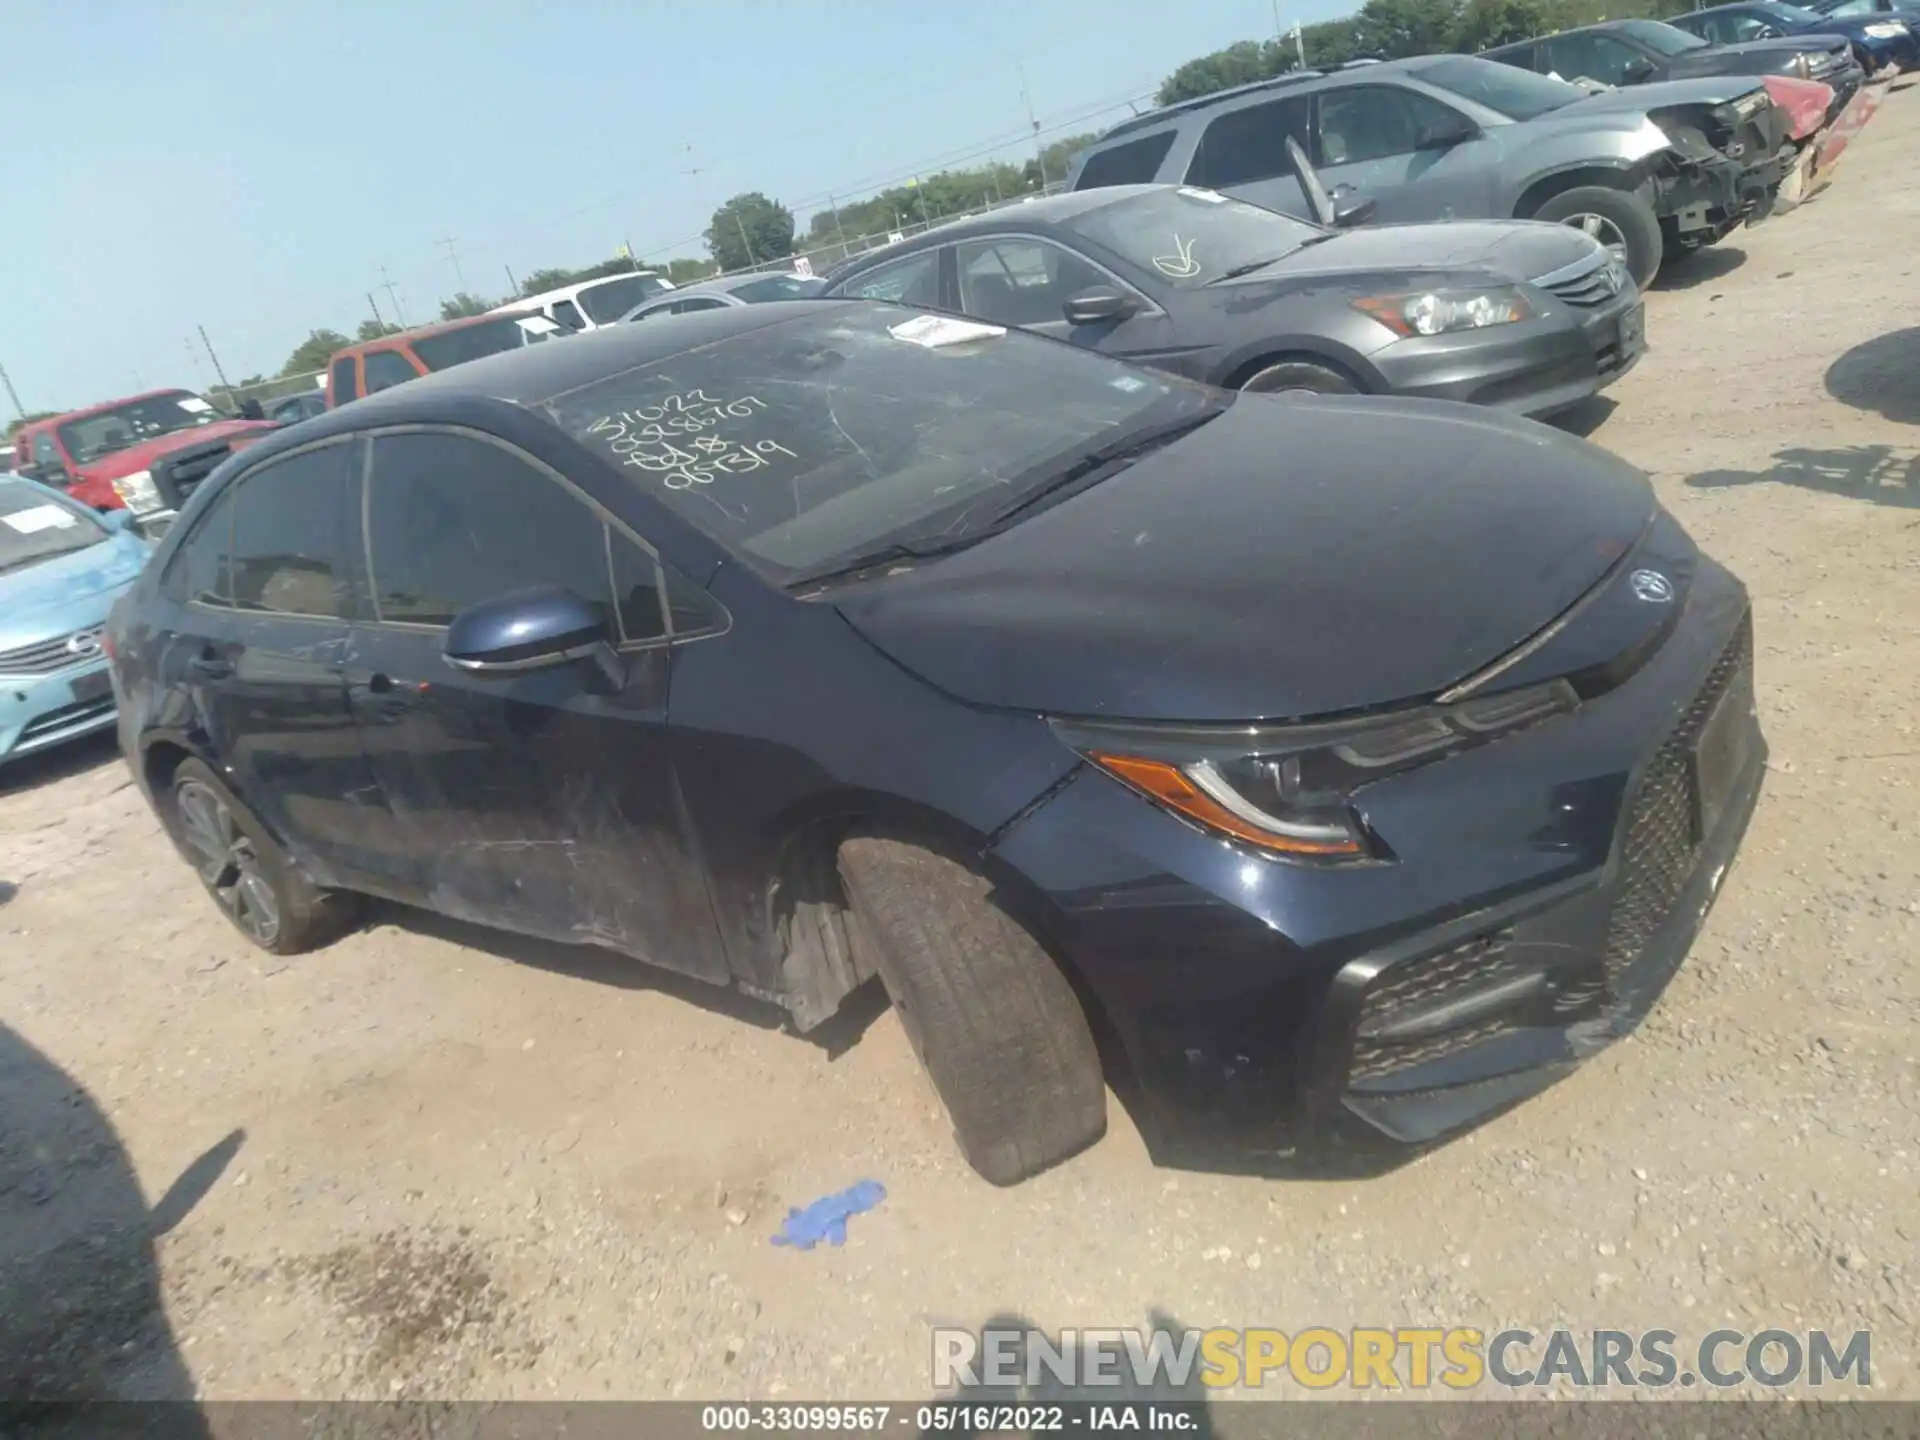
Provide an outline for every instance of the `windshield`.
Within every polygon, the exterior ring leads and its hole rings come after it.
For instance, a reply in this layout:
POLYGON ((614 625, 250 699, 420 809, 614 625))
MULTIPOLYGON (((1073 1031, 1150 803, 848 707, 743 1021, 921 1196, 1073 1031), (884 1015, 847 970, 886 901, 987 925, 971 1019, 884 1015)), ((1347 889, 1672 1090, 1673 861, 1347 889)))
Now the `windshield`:
POLYGON ((59 435, 66 450, 76 463, 85 463, 163 435, 209 425, 227 419, 211 403, 189 392, 177 391, 151 396, 93 413, 59 426, 59 435))
POLYGON ((50 496, 46 491, 19 480, 0 478, 0 573, 15 571, 99 543, 109 536, 105 528, 79 507, 50 496))
POLYGON ((1214 392, 1165 375, 1134 369, 1088 351, 994 326, 874 302, 823 310, 738 333, 551 398, 543 407, 556 423, 691 522, 778 582, 788 583, 898 540, 957 539, 985 528, 998 513, 1038 489, 1065 467, 1128 433, 1211 405, 1214 392))
POLYGON ((1411 73, 1424 82, 1519 121, 1531 120, 1584 98, 1584 92, 1571 84, 1509 65, 1469 57, 1449 56, 1412 69, 1411 73))
POLYGON ((1164 281, 1180 288, 1196 288, 1244 266, 1283 257, 1328 233, 1303 221, 1207 190, 1181 187, 1156 190, 1122 199, 1064 220, 1063 225, 1164 281))
POLYGON ((1665 56, 1673 56, 1708 44, 1703 39, 1679 28, 1659 22, 1640 20, 1628 20, 1620 26, 1621 31, 1643 45, 1665 56))
POLYGON ((574 297, 577 304, 596 325, 613 323, 636 305, 671 288, 656 274, 630 274, 610 278, 582 289, 574 297))
POLYGON ((545 339, 553 324, 542 316, 502 317, 415 339, 411 343, 412 349, 429 371, 438 371, 490 355, 512 350, 545 339))

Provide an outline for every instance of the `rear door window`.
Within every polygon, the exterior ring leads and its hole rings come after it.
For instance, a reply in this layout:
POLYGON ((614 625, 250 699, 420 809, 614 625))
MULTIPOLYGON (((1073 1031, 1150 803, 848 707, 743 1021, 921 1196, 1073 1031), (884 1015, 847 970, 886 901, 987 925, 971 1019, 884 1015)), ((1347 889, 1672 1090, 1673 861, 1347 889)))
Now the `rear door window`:
POLYGON ((931 248, 879 266, 853 277, 840 288, 839 293, 854 298, 874 299, 934 308, 940 304, 939 265, 939 248, 931 248))
POLYGON ((230 603, 229 563, 234 515, 234 487, 229 486, 209 505, 171 559, 161 582, 162 591, 177 602, 224 606, 230 603))
POLYGON ((1235 109, 1211 121, 1202 136, 1186 178, 1192 183, 1217 189, 1260 182, 1292 173, 1285 141, 1292 138, 1308 151, 1311 102, 1307 97, 1292 97, 1235 109))
POLYGON ((329 382, 331 404, 338 405, 358 398, 355 357, 349 356, 333 362, 329 382))
POLYGON ((352 617, 353 583, 359 545, 357 537, 358 441, 345 440, 275 460, 243 476, 233 489, 230 592, 235 608, 274 614, 339 619, 352 617))
POLYGON ((554 319, 572 329, 581 330, 587 328, 586 321, 579 309, 571 300, 562 299, 553 303, 551 308, 554 319))
POLYGON ((1170 152, 1176 132, 1170 129, 1142 137, 1096 152, 1088 157, 1074 185, 1076 191, 1118 185, 1149 183, 1155 179, 1161 164, 1170 152))
POLYGON ((956 247, 963 312, 999 324, 1029 326, 1061 321, 1066 300, 1091 288, 1112 285, 1112 281, 1089 262, 1058 245, 1030 237, 1005 237, 958 243, 956 247))
POLYGON ((365 353, 363 360, 367 393, 372 394, 418 378, 418 373, 407 359, 397 351, 383 350, 365 353))
POLYGON ((1603 33, 1561 35, 1544 40, 1541 45, 1547 69, 1567 81, 1589 80, 1612 86, 1628 85, 1635 61, 1643 58, 1634 48, 1603 33))

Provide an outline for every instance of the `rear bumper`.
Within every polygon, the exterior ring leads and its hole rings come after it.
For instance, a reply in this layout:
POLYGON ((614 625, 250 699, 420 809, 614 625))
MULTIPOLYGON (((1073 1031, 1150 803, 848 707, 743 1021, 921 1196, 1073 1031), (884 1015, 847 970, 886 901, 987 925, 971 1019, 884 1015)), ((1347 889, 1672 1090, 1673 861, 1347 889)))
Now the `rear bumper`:
POLYGON ((116 711, 106 658, 99 653, 53 674, 30 676, 0 676, 0 762, 34 753, 114 726, 116 711))
POLYGON ((1371 357, 1385 384, 1395 394, 1489 405, 1535 417, 1566 409, 1613 383, 1637 364, 1645 349, 1644 307, 1637 290, 1630 289, 1606 305, 1587 311, 1556 303, 1544 318, 1505 328, 1518 333, 1470 332, 1400 341, 1371 357))

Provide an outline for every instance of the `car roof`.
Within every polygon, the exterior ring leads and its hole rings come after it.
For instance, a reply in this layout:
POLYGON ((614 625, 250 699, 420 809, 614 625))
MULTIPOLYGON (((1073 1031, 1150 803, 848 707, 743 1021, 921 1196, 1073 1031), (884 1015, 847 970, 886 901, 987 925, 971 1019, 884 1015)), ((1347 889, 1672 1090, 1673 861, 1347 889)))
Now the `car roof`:
POLYGON ((372 340, 358 341, 335 352, 329 359, 329 366, 343 357, 360 354, 367 351, 393 348, 413 341, 455 331, 486 322, 496 322, 504 318, 511 318, 508 312, 487 311, 479 315, 458 317, 452 320, 439 321, 395 332, 372 340))
POLYGON ((583 291, 613 281, 638 277, 666 278, 664 274, 657 270, 643 268, 638 270, 616 272, 610 275, 599 276, 512 300, 494 308, 488 314, 506 313, 528 307, 538 306, 576 297, 583 291))
POLYGON ((869 263, 922 249, 931 237, 940 237, 942 244, 958 236, 1030 226, 1056 225, 1145 193, 1187 188, 1173 183, 1138 183, 1064 192, 940 223, 920 234, 866 251, 833 268, 825 278, 829 286, 868 268, 869 263))
POLYGON ((21 427, 21 433, 52 427, 145 400, 184 394, 198 396, 196 392, 187 387, 167 387, 96 404, 29 422, 21 427))
POLYGON ((815 277, 807 277, 790 270, 761 270, 714 277, 686 284, 650 297, 641 304, 650 306, 668 302, 681 297, 706 293, 731 293, 749 283, 772 278, 784 278, 802 280, 815 277))
POLYGON ((1321 78, 1325 72, 1317 70, 1295 70, 1284 74, 1209 93, 1205 95, 1159 107, 1143 115, 1132 117, 1109 128, 1094 143, 1099 145, 1126 135, 1145 130, 1187 113, 1221 104, 1234 99, 1321 78))

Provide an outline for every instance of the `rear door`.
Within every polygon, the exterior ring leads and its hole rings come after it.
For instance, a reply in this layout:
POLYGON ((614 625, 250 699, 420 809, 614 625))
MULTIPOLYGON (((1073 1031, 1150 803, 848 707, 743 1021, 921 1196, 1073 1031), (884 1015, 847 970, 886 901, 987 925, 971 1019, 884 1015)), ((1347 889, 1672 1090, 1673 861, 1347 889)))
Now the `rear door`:
POLYGON ((394 818, 384 866, 392 884, 445 914, 564 941, 600 944, 711 980, 728 976, 670 758, 667 719, 670 658, 663 568, 652 552, 546 463, 487 434, 443 427, 413 427, 374 435, 365 514, 374 614, 354 634, 347 670, 348 694, 366 756, 394 818), (477 602, 543 583, 565 586, 602 610, 617 648, 622 678, 612 683, 587 661, 509 674, 472 674, 443 660, 445 628, 456 614, 477 602))
POLYGON ((350 436, 289 453, 246 473, 203 513, 169 565, 161 586, 178 605, 179 622, 162 659, 164 682, 189 693, 200 724, 241 798, 327 881, 352 881, 366 874, 367 839, 383 825, 381 806, 345 701, 344 660, 351 622, 362 602, 357 517, 361 443, 350 436))

